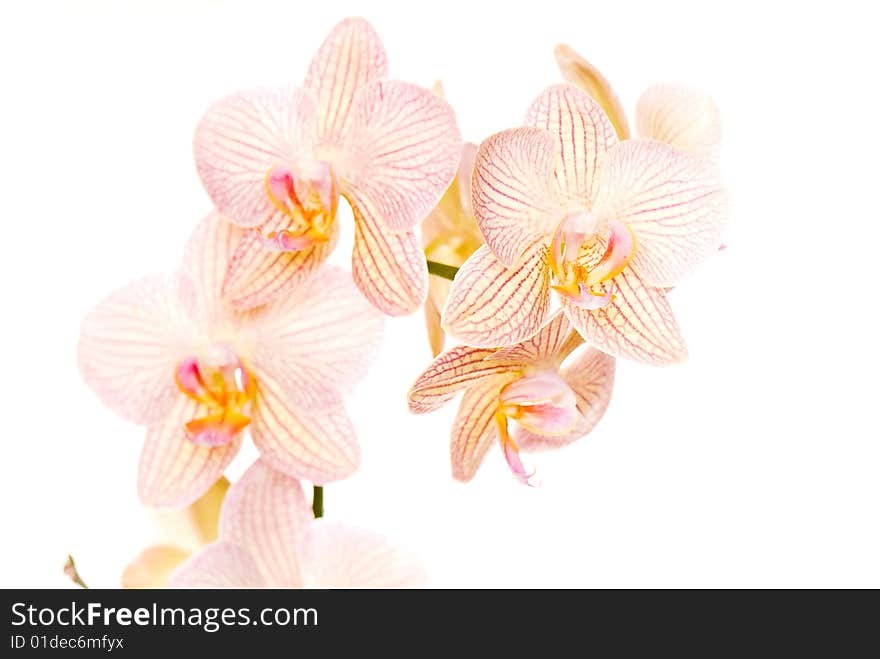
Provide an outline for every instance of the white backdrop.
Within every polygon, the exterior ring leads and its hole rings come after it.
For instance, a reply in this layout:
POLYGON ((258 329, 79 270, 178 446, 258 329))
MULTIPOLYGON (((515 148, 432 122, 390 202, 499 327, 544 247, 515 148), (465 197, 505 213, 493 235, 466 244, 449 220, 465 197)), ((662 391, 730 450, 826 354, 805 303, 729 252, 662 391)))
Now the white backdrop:
MULTIPOLYGON (((337 20, 352 14, 369 18, 385 41, 393 77, 429 85, 441 77, 466 139, 476 141, 516 124, 541 88, 560 80, 551 50, 559 40, 570 44, 608 75, 630 112, 641 89, 658 81, 684 82, 709 90, 723 113, 725 136, 722 165, 734 204, 727 249, 671 296, 690 348, 689 362, 666 370, 620 363, 615 398, 594 434, 562 451, 532 457, 544 485, 532 490, 515 483, 496 449, 469 486, 452 481, 448 463, 448 434, 455 406, 429 416, 408 416, 404 393, 430 358, 420 314, 388 322, 385 345, 369 377, 349 399, 365 457, 356 477, 325 489, 327 516, 376 529, 420 553, 435 586, 880 586, 878 382, 877 249, 880 236, 876 23, 858 3, 748 3, 586 2, 287 2, 133 2, 3 3, 0 15, 3 92, 0 106, 0 201, 3 304, 2 525, 0 586, 62 587, 61 563, 71 551, 91 585, 115 587, 124 564, 157 536, 135 493, 136 462, 144 431, 109 413, 79 379, 74 351, 82 315, 107 292, 143 274, 175 267, 184 239, 210 206, 193 167, 190 138, 209 102, 241 88, 300 80, 316 47, 337 20)), ((333 259, 348 264, 350 230, 333 259)), ((253 452, 241 455, 230 475, 241 473, 253 452)))

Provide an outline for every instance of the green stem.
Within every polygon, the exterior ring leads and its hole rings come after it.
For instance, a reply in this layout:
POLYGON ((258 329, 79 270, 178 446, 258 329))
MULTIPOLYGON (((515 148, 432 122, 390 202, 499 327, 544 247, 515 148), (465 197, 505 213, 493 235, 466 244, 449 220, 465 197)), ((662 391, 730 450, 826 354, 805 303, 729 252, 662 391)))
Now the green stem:
POLYGON ((459 268, 445 264, 439 263, 431 260, 427 260, 427 266, 429 274, 432 274, 449 280, 453 280, 459 268))
POLYGON ((68 559, 64 567, 64 573, 76 584, 85 589, 89 588, 81 578, 78 572, 72 555, 68 555, 68 559))
POLYGON ((323 500, 323 487, 316 485, 313 488, 313 498, 312 507, 314 518, 317 519, 322 517, 324 513, 323 500))

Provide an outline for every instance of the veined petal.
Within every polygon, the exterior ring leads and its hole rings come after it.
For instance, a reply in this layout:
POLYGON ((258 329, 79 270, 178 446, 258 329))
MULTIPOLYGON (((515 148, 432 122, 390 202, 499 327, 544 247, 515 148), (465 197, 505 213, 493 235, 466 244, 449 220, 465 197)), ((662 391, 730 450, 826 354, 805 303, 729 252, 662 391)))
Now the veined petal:
POLYGON ((499 260, 507 266, 515 265, 528 247, 538 239, 551 233, 564 213, 564 204, 554 179, 557 156, 556 138, 544 129, 524 127, 500 132, 485 140, 480 146, 475 159, 472 180, 472 200, 475 217, 488 246, 499 260))
POLYGON ((642 94, 637 103, 635 116, 636 130, 639 137, 665 142, 692 155, 700 157, 717 158, 721 137, 721 122, 718 110, 711 98, 700 91, 679 85, 669 84, 658 84, 649 88, 642 94))
POLYGON ((269 585, 261 574, 255 561, 246 550, 231 543, 221 541, 212 544, 190 558, 173 573, 168 580, 168 586, 176 588, 261 588, 269 585))
POLYGON ((618 142, 615 129, 599 104, 584 91, 568 84, 559 84, 546 89, 532 104, 526 115, 526 124, 549 130, 557 141, 561 159, 556 168, 556 177, 560 188, 573 202, 588 206, 595 196, 597 177, 602 159, 606 151, 618 142))
POLYGON ((310 152, 317 129, 315 101, 307 91, 293 87, 277 89, 258 89, 238 93, 223 99, 211 106, 197 127, 194 143, 194 152, 198 173, 207 192, 216 208, 234 223, 244 227, 258 226, 283 215, 271 202, 266 190, 266 176, 273 167, 310 152))
POLYGON ((629 139, 630 133, 625 111, 622 104, 607 79, 596 68, 567 45, 559 44, 554 51, 557 62, 563 77, 566 81, 586 91, 592 98, 598 102, 613 125, 620 140, 629 139))
POLYGON ((489 361, 515 361, 527 363, 546 362, 559 364, 573 350, 583 341, 579 334, 573 329, 566 315, 559 310, 553 316, 536 335, 518 344, 507 347, 497 351, 489 357, 489 361))
POLYGON ((636 248, 631 265, 649 285, 661 287, 673 286, 690 274, 701 261, 718 250, 726 217, 726 198, 717 178, 714 166, 709 161, 691 156, 666 144, 643 140, 632 140, 619 144, 606 155, 593 213, 605 221, 617 220, 627 225, 636 237, 636 248))
POLYGON ((223 297, 226 302, 237 309, 249 309, 266 303, 287 293, 312 274, 328 257, 336 245, 339 235, 338 222, 332 222, 328 240, 296 252, 274 251, 265 248, 262 239, 257 231, 246 232, 231 256, 223 287, 223 297))
POLYGON ((342 148, 344 155, 339 162, 342 194, 369 197, 375 210, 375 218, 381 226, 396 231, 411 229, 426 216, 437 203, 455 176, 461 153, 461 139, 453 110, 446 101, 426 89, 407 83, 395 81, 377 81, 362 89, 358 95, 354 122, 342 148))
POLYGON ((326 38, 311 62, 304 85, 314 96, 317 105, 318 129, 321 141, 336 144, 340 143, 353 121, 355 96, 358 90, 371 82, 387 77, 387 58, 382 42, 372 26, 364 18, 352 17, 343 20, 337 24, 326 38))
POLYGON ((616 359, 594 348, 586 348, 563 368, 562 375, 576 396, 578 417, 573 428, 569 433, 559 436, 547 436, 534 433, 522 427, 515 427, 512 431, 513 437, 522 450, 530 452, 558 448, 583 437, 592 431, 604 414, 610 401, 613 387, 616 359))
POLYGON ((526 251, 521 265, 509 268, 499 261, 485 245, 479 248, 457 272, 442 317, 443 326, 446 331, 469 345, 481 347, 497 347, 515 344, 532 336, 540 330, 549 310, 549 269, 547 261, 547 248, 538 241, 526 251))
POLYGON ((663 289, 648 287, 632 268, 628 268, 614 279, 614 297, 608 305, 599 309, 589 310, 571 304, 564 297, 560 297, 563 308, 573 325, 590 344, 610 355, 655 365, 669 364, 683 360, 687 354, 687 349, 663 289))
POLYGON ((272 468, 264 458, 254 463, 231 488, 221 514, 220 533, 222 541, 232 543, 246 549, 271 587, 299 587, 303 585, 301 555, 302 542, 313 517, 299 482, 272 468))
POLYGON ((163 538, 172 538, 177 547, 191 551, 199 549, 218 538, 218 529, 221 506, 230 486, 228 479, 222 476, 197 500, 184 509, 165 511, 153 511, 151 516, 156 524, 161 530, 163 538))
POLYGON ((261 373, 269 372, 271 378, 279 383, 287 393, 287 400, 304 409, 318 409, 340 401, 342 393, 350 390, 351 386, 365 374, 381 342, 383 317, 361 294, 355 285, 350 274, 334 266, 325 266, 287 295, 271 303, 253 314, 252 320, 259 335, 253 359, 253 368, 261 373))
POLYGON ((162 419, 167 413, 178 394, 173 375, 176 364, 184 356, 191 341, 187 305, 193 298, 190 283, 180 277, 157 277, 144 278, 114 292, 89 312, 82 325, 77 350, 78 364, 82 377, 108 407, 121 416, 136 423, 148 425, 162 419))
POLYGON ((207 491, 221 476, 240 448, 242 440, 241 433, 225 445, 211 447, 195 444, 187 438, 184 424, 208 414, 208 408, 179 393, 165 419, 149 428, 140 459, 138 474, 138 490, 141 501, 146 505, 159 508, 179 508, 189 505, 207 491))
POLYGON ((259 370, 256 374, 258 382, 258 391, 253 403, 251 435, 266 464, 288 475, 302 478, 320 484, 345 478, 355 471, 360 462, 360 451, 351 421, 341 404, 330 405, 318 412, 307 412, 292 405, 282 384, 270 373, 259 370))
POLYGON ((184 256, 183 270, 191 279, 196 289, 195 302, 209 324, 214 319, 226 316, 228 311, 223 304, 222 296, 223 286, 231 259, 246 232, 216 212, 212 212, 199 223, 190 237, 185 249, 184 256))
POLYGON ((158 545, 149 547, 143 551, 130 563, 126 567, 121 578, 121 586, 126 589, 145 588, 162 588, 166 586, 170 575, 185 561, 189 558, 190 552, 175 546, 165 545, 158 545))
POLYGON ((355 220, 355 242, 352 257, 352 271, 355 283, 367 299, 382 312, 394 316, 409 314, 419 308, 427 296, 428 274, 424 255, 413 231, 394 232, 384 227, 379 220, 375 206, 368 198, 357 194, 348 194, 355 220))
POLYGON ((478 381, 466 391, 461 401, 451 434, 451 459, 453 476, 456 480, 467 482, 473 478, 492 442, 498 438, 498 429, 495 419, 495 413, 498 408, 500 391, 505 385, 518 377, 515 373, 506 373, 478 381))
POLYGON ((487 377, 525 368, 523 361, 487 359, 495 353, 494 349, 457 346, 437 357, 413 385, 408 394, 409 410, 418 414, 436 410, 451 399, 464 388, 472 386, 478 381, 487 377))
POLYGON ((426 576, 416 557, 410 553, 393 547, 380 535, 374 532, 350 527, 322 519, 315 521, 309 530, 304 544, 303 563, 306 587, 315 588, 410 588, 423 587, 426 583, 426 576))

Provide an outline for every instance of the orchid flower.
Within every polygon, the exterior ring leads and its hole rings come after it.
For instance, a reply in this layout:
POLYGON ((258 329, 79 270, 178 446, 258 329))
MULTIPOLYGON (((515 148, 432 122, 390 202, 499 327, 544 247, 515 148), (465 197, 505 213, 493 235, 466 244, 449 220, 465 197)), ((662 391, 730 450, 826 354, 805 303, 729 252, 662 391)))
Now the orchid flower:
POLYGON ((596 101, 577 87, 564 84, 548 88, 534 101, 527 114, 527 126, 498 133, 482 143, 476 157, 472 185, 474 211, 486 244, 475 252, 456 274, 442 318, 444 329, 468 345, 486 347, 515 344, 537 333, 549 313, 552 290, 575 329, 592 345, 609 354, 654 364, 672 363, 686 357, 686 348, 664 291, 689 275, 704 258, 718 249, 725 216, 725 199, 711 163, 654 140, 618 140, 613 125, 596 101))
MULTIPOLYGON (((436 206, 422 224, 422 241, 427 259, 457 268, 461 266, 466 260, 483 242, 471 205, 471 178, 477 146, 467 142, 463 147, 458 172, 452 183, 436 206)), ((425 320, 432 352, 435 357, 443 350, 445 335, 440 324, 440 315, 449 293, 451 280, 437 275, 430 275, 428 297, 425 303, 425 320)))
POLYGON ((162 532, 164 542, 147 547, 126 566, 121 579, 123 588, 165 588, 169 575, 194 553, 217 539, 220 509, 230 485, 226 477, 221 477, 209 490, 193 503, 184 509, 169 511, 154 511, 152 515, 162 532))
MULTIPOLYGON (((659 84, 646 89, 638 100, 635 113, 635 131, 638 138, 651 139, 669 144, 695 156, 717 159, 721 136, 720 114, 712 99, 701 91, 677 84, 659 84)), ((555 50, 556 59, 564 79, 582 89, 598 102, 613 124, 620 139, 625 140, 630 138, 630 129, 623 106, 610 84, 600 71, 567 45, 561 44, 555 50)))
POLYGON ((441 97, 412 84, 388 80, 385 50, 373 28, 362 18, 348 18, 336 26, 315 55, 302 86, 240 92, 213 104, 198 126, 194 146, 196 165, 202 182, 217 209, 232 222, 248 231, 232 258, 222 286, 223 298, 237 308, 251 308, 290 290, 329 256, 338 237, 337 209, 340 195, 346 198, 353 212, 355 229, 352 269, 356 285, 377 308, 390 315, 408 314, 419 307, 427 295, 427 269, 414 229, 440 198, 454 176, 462 144, 452 108, 441 97))
POLYGON ((464 393, 452 431, 451 456, 453 477, 461 481, 471 481, 491 445, 498 441, 512 473, 521 481, 528 482, 530 476, 519 457, 520 450, 533 451, 561 447, 588 434, 600 420, 609 403, 614 379, 615 359, 591 347, 574 354, 582 342, 563 313, 558 313, 535 336, 521 343, 501 349, 490 349, 461 346, 453 348, 436 358, 410 389, 408 399, 410 412, 420 414, 436 410, 463 390, 464 393))
POLYGON ((149 427, 139 466, 138 487, 142 502, 157 507, 184 507, 199 497, 218 479, 239 450, 246 428, 266 461, 281 471, 319 483, 345 478, 357 468, 360 456, 355 434, 341 401, 341 389, 362 376, 381 337, 382 317, 361 297, 348 274, 336 268, 323 268, 282 299, 248 312, 232 311, 222 303, 222 278, 244 232, 214 213, 201 222, 187 248, 183 270, 170 277, 148 277, 116 291, 89 313, 81 330, 78 359, 83 378, 112 410, 129 420, 149 427))
POLYGON ((219 540, 192 557, 171 576, 168 584, 175 587, 281 587, 290 588, 313 587, 416 587, 424 584, 424 572, 411 555, 388 545, 382 537, 374 533, 344 526, 324 519, 314 520, 299 482, 273 469, 263 460, 258 460, 231 488, 221 511, 219 540))

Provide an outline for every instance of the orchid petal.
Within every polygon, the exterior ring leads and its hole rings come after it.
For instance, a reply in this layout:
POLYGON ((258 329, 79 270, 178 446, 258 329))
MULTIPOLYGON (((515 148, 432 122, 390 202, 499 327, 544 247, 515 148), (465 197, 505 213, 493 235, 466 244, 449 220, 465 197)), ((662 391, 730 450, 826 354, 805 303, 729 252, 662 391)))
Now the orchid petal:
POLYGON ((526 340, 539 331, 547 315, 549 307, 549 271, 546 246, 536 243, 525 252, 523 263, 519 267, 507 268, 495 257, 487 246, 480 247, 465 263, 456 275, 442 317, 443 326, 446 331, 467 344, 479 347, 496 347, 510 345, 526 340))
POLYGON ((175 546, 165 545, 157 545, 149 547, 143 551, 130 563, 126 567, 121 578, 121 586, 126 589, 147 588, 161 588, 166 586, 170 575, 190 556, 190 552, 175 546))
POLYGON ((163 418, 178 395, 173 376, 176 364, 185 355, 190 339, 188 331, 187 301, 192 299, 190 282, 179 277, 147 277, 114 292, 89 312, 82 326, 77 349, 78 364, 82 377, 108 407, 124 418, 139 424, 152 424, 163 418))
POLYGON ((653 141, 631 140, 614 147, 606 156, 593 213, 606 220, 616 220, 627 224, 635 236, 637 245, 632 265, 649 285, 661 287, 673 286, 691 273, 700 262, 719 248, 726 215, 725 195, 717 180, 714 166, 706 160, 690 156, 668 145, 653 141))
POLYGON ((338 162, 342 192, 348 197, 369 198, 372 203, 374 217, 380 226, 395 231, 409 230, 423 220, 440 199, 455 175, 461 154, 461 139, 453 110, 445 100, 418 86, 398 81, 377 81, 362 89, 358 95, 354 124, 342 149, 345 154, 338 162))
POLYGON ((258 393, 253 403, 251 433, 254 442, 266 463, 290 476, 300 477, 316 483, 323 483, 343 479, 355 471, 360 461, 360 451, 354 430, 346 412, 340 404, 330 405, 319 411, 307 412, 291 405, 284 386, 270 372, 260 371, 256 374, 258 382, 258 393))
POLYGON ((387 58, 382 42, 372 26, 365 19, 354 17, 345 19, 336 25, 324 41, 311 62, 304 85, 312 94, 316 100, 318 120, 318 131, 322 142, 338 144, 348 132, 353 121, 355 96, 359 89, 372 82, 387 77, 387 58))
POLYGON ((246 550, 232 543, 221 541, 210 545, 193 556, 177 569, 168 579, 168 586, 176 588, 261 588, 269 585, 261 574, 254 560, 246 550))
POLYGON ((238 452, 242 441, 241 433, 223 446, 211 447, 198 445, 187 439, 185 426, 189 421, 209 415, 207 408, 179 393, 165 419, 149 428, 140 459, 138 474, 138 490, 141 501, 147 505, 160 508, 180 508, 190 504, 201 496, 215 483, 238 452))
POLYGON ((560 297, 563 308, 574 326, 588 343, 610 355, 656 365, 673 363, 683 360, 688 353, 678 326, 663 290, 658 288, 648 287, 632 268, 628 268, 612 281, 615 287, 613 299, 604 307, 594 310, 583 309, 560 297))
POLYGON ((498 350, 487 359, 491 361, 515 361, 537 363, 547 362, 558 364, 573 350, 584 341, 579 334, 574 330, 565 314, 558 310, 537 334, 521 343, 498 350))
POLYGON ((457 480, 467 482, 473 478, 492 442, 498 438, 498 428, 496 423, 495 414, 498 409, 500 391, 505 385, 518 377, 516 373, 505 373, 492 377, 483 379, 467 389, 461 401, 451 433, 451 444, 450 448, 453 477, 457 480))
POLYGON ((598 173, 603 156, 618 141, 614 127, 598 103, 585 92, 569 84, 559 84, 546 89, 532 104, 527 113, 526 124, 550 130, 557 142, 561 160, 556 169, 556 176, 560 189, 575 203, 589 207, 596 193, 598 173))
MULTIPOLYGON (((429 343, 433 357, 437 357, 443 350, 445 342, 445 333, 442 329, 441 324, 441 308, 436 301, 437 295, 435 295, 435 282, 441 278, 431 277, 429 280, 429 293, 424 306, 424 312, 426 329, 428 334, 429 343)), ((448 293, 448 286, 441 282, 438 286, 443 286, 446 293, 442 296, 444 300, 448 293)))
POLYGON ((457 346, 437 357, 412 386, 408 395, 409 408, 411 412, 419 414, 436 410, 451 399, 464 388, 471 386, 476 382, 487 377, 513 371, 518 368, 522 369, 525 365, 522 361, 504 360, 489 360, 495 351, 491 349, 457 346))
POLYGON ((632 230, 621 222, 614 220, 610 222, 610 232, 607 242, 606 251, 599 261, 591 268, 584 284, 588 287, 613 278, 623 271, 633 257, 636 247, 636 240, 632 230))
POLYGON ((549 234, 563 213, 564 207, 554 180, 554 170, 557 158, 557 149, 555 137, 545 130, 534 128, 516 128, 493 135, 481 144, 475 158, 472 182, 473 209, 477 222, 489 248, 504 265, 515 266, 527 248, 538 239, 549 234))
POLYGON ((534 405, 523 408, 522 414, 515 419, 516 423, 537 435, 551 437, 565 436, 574 428, 580 418, 575 404, 561 406, 546 403, 544 404, 534 405))
POLYGON ((220 510, 230 485, 228 478, 221 477, 197 500, 189 506, 180 510, 164 511, 153 511, 151 516, 161 531, 162 537, 172 539, 176 546, 190 550, 196 550, 217 539, 220 510))
POLYGON ((503 453, 511 472, 518 481, 526 485, 530 485, 530 480, 535 473, 534 470, 530 473, 527 471, 520 457, 518 447, 510 440, 502 442, 502 447, 503 453))
POLYGON ((279 89, 258 89, 238 93, 223 99, 211 106, 197 127, 194 143, 196 166, 204 187, 217 209, 234 223, 244 227, 255 227, 284 215, 273 205, 266 191, 266 177, 271 168, 310 152, 317 131, 315 101, 307 91, 293 87, 279 89))
POLYGON ((266 459, 262 458, 253 464, 229 491, 221 514, 220 533, 222 541, 234 544, 246 550, 270 585, 281 587, 301 587, 303 583, 300 555, 303 539, 313 518, 299 482, 272 468, 266 459))
POLYGON ((409 588, 424 587, 427 577, 415 556, 388 544, 384 537, 371 531, 348 527, 322 519, 313 523, 306 537, 303 552, 303 569, 307 586, 314 588, 409 588))
POLYGON ((650 87, 642 94, 637 102, 635 118, 636 128, 639 137, 667 143, 697 157, 717 158, 721 137, 721 122, 718 110, 711 98, 702 92, 679 85, 667 84, 661 84, 650 87))
POLYGON ((223 287, 230 261, 237 248, 247 233, 217 212, 212 212, 199 223, 191 235, 185 249, 183 269, 189 276, 196 287, 195 300, 208 321, 221 318, 229 312, 223 304, 223 287))
POLYGON ((352 257, 352 271, 355 282, 366 298, 381 311, 392 316, 409 314, 419 308, 426 298, 428 279, 425 258, 413 231, 393 232, 384 227, 378 217, 375 205, 365 197, 350 194, 348 198, 355 218, 355 242, 352 257))
POLYGON ((613 125, 620 140, 624 140, 630 137, 629 128, 624 108, 617 95, 606 78, 596 68, 567 45, 561 44, 555 48, 554 53, 563 78, 568 82, 586 91, 592 98, 598 102, 613 125))

